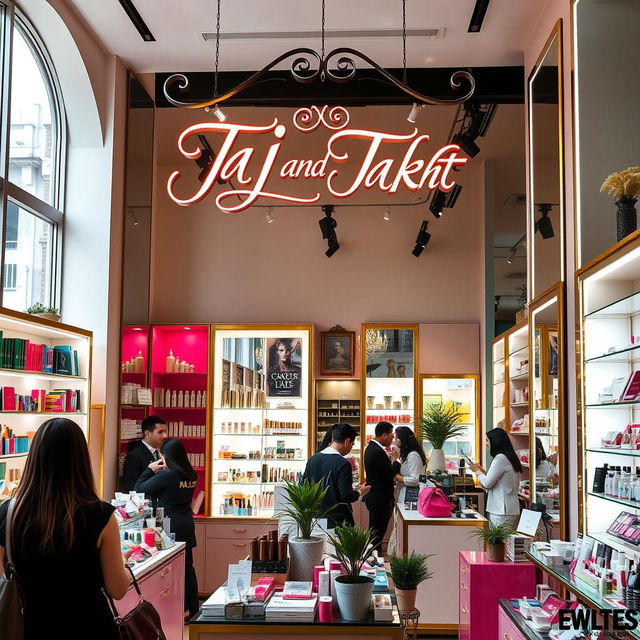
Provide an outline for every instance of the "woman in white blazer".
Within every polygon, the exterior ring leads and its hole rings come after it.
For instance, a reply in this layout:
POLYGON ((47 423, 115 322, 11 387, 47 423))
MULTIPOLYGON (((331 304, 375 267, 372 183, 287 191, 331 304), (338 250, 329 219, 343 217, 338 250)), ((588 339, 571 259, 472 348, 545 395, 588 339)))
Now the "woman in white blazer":
POLYGON ((494 428, 486 433, 492 461, 487 473, 479 464, 475 463, 470 465, 471 470, 475 473, 481 485, 487 491, 487 500, 485 510, 487 517, 491 525, 506 524, 515 530, 520 512, 518 492, 522 466, 514 450, 508 434, 502 428, 494 428))

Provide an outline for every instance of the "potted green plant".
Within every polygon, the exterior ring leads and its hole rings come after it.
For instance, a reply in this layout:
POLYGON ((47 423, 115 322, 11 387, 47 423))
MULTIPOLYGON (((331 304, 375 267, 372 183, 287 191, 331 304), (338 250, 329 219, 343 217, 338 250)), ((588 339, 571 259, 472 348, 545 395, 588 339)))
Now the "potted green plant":
POLYGON ((405 612, 412 611, 415 607, 417 588, 420 583, 433 577, 433 573, 429 571, 427 562, 429 558, 436 554, 420 554, 412 551, 410 555, 396 556, 394 555, 390 556, 390 564, 391 574, 395 589, 399 612, 405 612))
POLYGON ((445 469, 445 461, 443 447, 446 441, 454 437, 466 433, 466 427, 460 423, 462 415, 454 402, 427 404, 420 420, 420 426, 423 438, 431 444, 433 448, 430 455, 428 468, 432 471, 445 469))
POLYGON ((486 545, 487 553, 487 557, 489 561, 498 562, 504 562, 505 550, 505 542, 508 537, 516 532, 512 528, 505 524, 493 525, 489 523, 487 527, 478 527, 470 535, 476 537, 483 541, 486 545))
POLYGON ((617 209, 617 241, 620 241, 637 229, 637 213, 635 207, 637 199, 640 195, 640 167, 630 167, 619 172, 609 175, 600 188, 601 192, 606 191, 609 195, 613 196, 617 209))
POLYGON ((59 309, 51 307, 47 307, 40 303, 35 303, 26 309, 26 313, 32 315, 54 321, 59 322, 61 318, 59 313, 59 309))
POLYGON ((343 575, 337 577, 335 581, 337 603, 339 607, 342 618, 347 621, 363 621, 368 619, 373 591, 374 578, 360 574, 362 566, 372 553, 374 546, 371 541, 371 530, 362 528, 357 525, 342 524, 335 527, 335 535, 329 537, 334 551, 327 554, 331 557, 340 562, 345 571, 343 575))
POLYGON ((292 580, 311 581, 313 577, 313 568, 322 562, 325 538, 312 535, 319 520, 325 518, 335 509, 335 505, 327 509, 322 506, 327 490, 324 482, 316 482, 310 479, 306 479, 298 484, 288 481, 285 484, 288 500, 287 506, 273 516, 278 519, 291 519, 298 529, 298 535, 289 538, 289 554, 291 565, 292 580))

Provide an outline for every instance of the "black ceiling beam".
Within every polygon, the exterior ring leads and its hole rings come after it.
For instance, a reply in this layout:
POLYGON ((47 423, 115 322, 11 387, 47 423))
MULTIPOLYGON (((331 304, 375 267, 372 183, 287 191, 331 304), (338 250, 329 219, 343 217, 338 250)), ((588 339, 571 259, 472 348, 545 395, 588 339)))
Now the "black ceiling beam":
POLYGON ((468 33, 480 33, 490 1, 491 0, 476 0, 476 1, 468 29, 468 33))
MULTIPOLYGON (((344 84, 337 84, 329 81, 304 84, 295 81, 288 70, 269 72, 265 78, 249 89, 225 101, 228 106, 298 107, 319 104, 351 106, 386 105, 403 105, 413 103, 412 98, 380 77, 371 69, 358 69, 354 80, 344 84)), ((524 69, 520 66, 480 67, 468 69, 476 80, 476 90, 470 102, 478 103, 519 104, 524 102, 524 69)), ((408 70, 408 85, 420 93, 437 99, 455 98, 456 94, 450 88, 449 82, 452 74, 459 68, 413 68, 408 70)), ((201 102, 211 98, 213 85, 213 72, 186 73, 190 82, 189 89, 182 94, 174 84, 173 95, 181 100, 192 102, 201 102)), ((223 94, 251 76, 255 72, 220 72, 218 82, 219 94, 223 94)), ((156 107, 164 108, 173 106, 164 97, 163 86, 170 73, 155 73, 156 107)), ((402 78, 402 69, 387 70, 398 78, 402 78)))

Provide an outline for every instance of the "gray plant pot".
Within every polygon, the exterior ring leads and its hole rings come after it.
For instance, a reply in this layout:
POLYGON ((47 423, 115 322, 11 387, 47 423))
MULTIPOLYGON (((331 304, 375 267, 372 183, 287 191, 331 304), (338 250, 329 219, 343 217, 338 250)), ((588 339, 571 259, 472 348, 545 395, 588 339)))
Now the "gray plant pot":
POLYGON ((324 539, 317 537, 306 539, 296 537, 288 539, 289 553, 291 568, 292 580, 297 581, 313 581, 313 568, 317 565, 321 564, 324 551, 324 539))
POLYGON ((372 578, 364 576, 360 576, 360 582, 346 582, 352 579, 348 576, 338 576, 335 581, 336 596, 341 616, 346 621, 359 622, 368 620, 370 613, 372 595, 374 582, 372 578))

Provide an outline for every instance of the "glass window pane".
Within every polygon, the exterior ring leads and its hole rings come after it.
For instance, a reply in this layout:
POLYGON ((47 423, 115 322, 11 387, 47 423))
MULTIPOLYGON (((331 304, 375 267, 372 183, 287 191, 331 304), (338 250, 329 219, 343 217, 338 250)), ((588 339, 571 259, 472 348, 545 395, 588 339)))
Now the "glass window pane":
POLYGON ((51 300, 54 235, 55 229, 54 225, 34 215, 10 200, 7 206, 8 219, 14 218, 17 222, 15 242, 8 240, 5 245, 5 257, 3 305, 14 310, 23 311, 37 302, 49 307, 51 300))
POLYGON ((10 119, 9 181, 50 204, 55 205, 53 201, 56 168, 55 164, 56 134, 52 119, 53 107, 48 79, 42 73, 42 62, 34 53, 21 29, 17 26, 14 30, 12 67, 12 85, 10 119))

